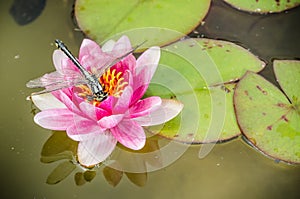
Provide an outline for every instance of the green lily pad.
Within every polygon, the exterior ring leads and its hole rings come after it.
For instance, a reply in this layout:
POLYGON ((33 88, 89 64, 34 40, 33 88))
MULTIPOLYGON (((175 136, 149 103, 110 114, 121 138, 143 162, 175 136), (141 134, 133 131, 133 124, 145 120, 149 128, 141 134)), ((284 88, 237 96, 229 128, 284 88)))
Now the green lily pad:
POLYGON ((240 127, 242 131, 252 145, 270 157, 290 163, 300 163, 300 92, 299 88, 300 74, 300 62, 294 61, 274 61, 274 69, 277 79, 281 86, 285 94, 280 90, 262 77, 249 71, 239 82, 235 90, 234 97, 234 101, 237 119, 240 127))
POLYGON ((91 1, 85 0, 77 0, 75 3, 75 14, 78 25, 83 32, 88 36, 99 43, 100 43, 115 35, 124 34, 124 31, 134 45, 147 40, 147 45, 163 45, 176 40, 187 34, 197 27, 206 15, 210 5, 210 0, 191 0, 187 2, 179 0, 167 1, 144 1, 134 0, 130 1, 116 0, 112 1, 106 0, 95 0, 91 1))
POLYGON ((187 143, 205 143, 229 140, 241 134, 235 118, 233 103, 233 90, 236 82, 247 70, 260 71, 266 64, 260 60, 247 50, 233 43, 218 40, 204 39, 187 39, 175 43, 162 49, 162 53, 159 66, 152 80, 149 89, 151 95, 161 94, 161 90, 165 91, 162 97, 167 96, 171 98, 175 98, 183 103, 184 107, 181 115, 165 124, 164 128, 159 133, 159 135, 175 140, 187 143))
POLYGON ((300 73, 300 61, 290 60, 274 60, 274 70, 277 80, 279 83, 284 92, 292 103, 296 104, 299 103, 300 99, 299 100, 300 92, 300 85, 299 87, 300 81, 300 77, 299 79, 300 73))
POLYGON ((300 4, 300 0, 288 0, 286 1, 274 0, 229 0, 223 0, 226 2, 230 4, 238 9, 247 11, 249 12, 266 13, 281 12, 285 10, 290 9, 299 5, 300 4))
POLYGON ((74 164, 70 161, 67 161, 60 163, 51 173, 48 177, 47 180, 47 184, 56 184, 63 180, 64 179, 69 175, 70 175, 72 171, 76 168, 76 165, 74 164))

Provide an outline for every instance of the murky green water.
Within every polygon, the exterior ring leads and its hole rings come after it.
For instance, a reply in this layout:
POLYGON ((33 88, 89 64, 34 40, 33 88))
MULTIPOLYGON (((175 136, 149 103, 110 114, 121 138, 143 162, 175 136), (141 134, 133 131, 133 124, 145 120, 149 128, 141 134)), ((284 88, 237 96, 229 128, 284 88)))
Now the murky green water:
MULTIPOLYGON (((25 26, 18 26, 8 12, 13 0, 8 0, 0 2, 0 43, 1 49, 0 53, 1 109, 0 121, 1 151, 1 198, 124 198, 174 198, 257 198, 299 198, 300 167, 276 163, 253 150, 238 139, 222 144, 216 145, 211 153, 203 159, 198 159, 199 146, 192 146, 173 164, 161 170, 149 173, 146 185, 141 188, 133 184, 124 176, 119 185, 114 188, 108 184, 100 171, 92 182, 80 187, 76 186, 72 175, 57 185, 48 185, 44 182, 49 174, 57 164, 44 164, 40 162, 40 154, 43 144, 52 133, 34 124, 31 112, 31 104, 24 99, 31 91, 24 86, 27 81, 42 74, 53 70, 52 61, 53 43, 54 39, 59 38, 66 42, 73 53, 77 51, 83 37, 80 32, 76 31, 71 18, 72 1, 64 0, 58 0, 48 1, 44 11, 38 19, 25 26)), ((274 57, 281 58, 300 58, 300 28, 299 23, 300 9, 295 9, 284 14, 262 15, 252 15, 235 10, 222 3, 215 3, 206 19, 206 25, 197 30, 208 37, 225 39, 238 42, 258 55, 264 60, 270 62, 274 57)), ((274 82, 274 80, 270 65, 261 73, 274 82)))

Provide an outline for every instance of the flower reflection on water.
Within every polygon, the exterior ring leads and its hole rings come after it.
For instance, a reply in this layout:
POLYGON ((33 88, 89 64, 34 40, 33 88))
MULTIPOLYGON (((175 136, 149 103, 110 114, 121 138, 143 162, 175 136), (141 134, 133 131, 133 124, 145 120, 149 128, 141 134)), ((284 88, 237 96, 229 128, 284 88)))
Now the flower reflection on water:
MULTIPOLYGON (((91 182, 102 167, 103 175, 108 183, 113 186, 117 186, 125 174, 130 181, 134 184, 138 186, 144 186, 147 181, 147 172, 138 173, 124 172, 122 169, 122 165, 116 160, 111 161, 109 160, 105 165, 101 163, 88 168, 80 164, 77 160, 76 154, 77 152, 78 142, 71 139, 67 136, 66 132, 60 131, 53 131, 52 134, 44 144, 41 153, 41 157, 40 159, 42 163, 51 163, 59 161, 60 162, 57 166, 49 175, 47 179, 47 184, 56 184, 60 182, 66 178, 73 173, 75 182, 77 186, 83 185, 87 182, 91 182)), ((159 151, 158 140, 155 136, 147 139, 144 147, 140 150, 133 152, 138 153, 145 153, 155 151, 159 151)), ((151 164, 161 165, 161 159, 156 157, 155 161, 157 162, 152 161, 151 164)), ((140 159, 138 165, 145 165, 146 163, 144 160, 140 159)), ((117 146, 122 148, 122 145, 117 146)))

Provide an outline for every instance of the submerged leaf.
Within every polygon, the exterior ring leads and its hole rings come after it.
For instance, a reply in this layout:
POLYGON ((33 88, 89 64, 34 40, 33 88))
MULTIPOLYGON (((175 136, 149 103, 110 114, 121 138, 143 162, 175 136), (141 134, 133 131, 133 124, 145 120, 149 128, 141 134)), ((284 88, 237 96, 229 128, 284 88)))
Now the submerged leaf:
POLYGON ((91 182, 94 178, 96 175, 96 171, 92 171, 88 170, 83 173, 84 178, 87 182, 91 182))
POLYGON ((86 181, 82 172, 78 172, 74 175, 74 179, 77 186, 80 186, 85 184, 86 182, 86 181))
POLYGON ((70 175, 72 171, 76 168, 76 167, 77 166, 70 161, 66 161, 61 163, 51 172, 51 173, 48 177, 46 182, 48 183, 46 184, 56 184, 63 180, 64 179, 69 175, 70 175))
POLYGON ((75 156, 77 149, 77 147, 78 143, 67 136, 66 132, 62 131, 53 131, 53 133, 44 144, 42 149, 41 154, 43 156, 50 156, 57 155, 64 152, 68 151, 74 154, 75 156))
POLYGON ((107 166, 103 168, 103 174, 107 182, 114 187, 118 185, 121 180, 123 175, 123 171, 117 170, 113 168, 107 166))
POLYGON ((241 79, 236 88, 234 95, 234 101, 237 118, 240 127, 242 131, 247 138, 253 145, 264 153, 276 159, 291 163, 300 163, 300 103, 299 101, 300 95, 298 83, 300 80, 300 62, 295 63, 295 62, 286 63, 279 61, 274 61, 274 71, 283 90, 290 99, 291 97, 291 103, 281 91, 262 77, 256 74, 249 72, 241 79))
POLYGON ((140 187, 146 186, 145 185, 147 181, 147 173, 133 173, 125 172, 126 175, 131 182, 140 187))
POLYGON ((40 157, 40 161, 43 163, 51 163, 59 160, 66 159, 72 160, 74 156, 74 154, 69 151, 64 151, 66 152, 63 152, 59 154, 48 156, 42 156, 40 157))

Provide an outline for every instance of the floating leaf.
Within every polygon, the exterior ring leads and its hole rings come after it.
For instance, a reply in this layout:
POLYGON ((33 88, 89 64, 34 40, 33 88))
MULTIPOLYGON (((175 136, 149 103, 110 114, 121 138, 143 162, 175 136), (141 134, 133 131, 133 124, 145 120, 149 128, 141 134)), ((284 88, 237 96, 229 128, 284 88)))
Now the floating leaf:
POLYGON ((107 166, 103 168, 103 174, 107 182, 114 187, 118 185, 118 184, 121 180, 123 175, 123 171, 117 170, 108 166, 107 166))
POLYGON ((284 92, 292 103, 297 104, 299 103, 300 99, 299 100, 300 94, 300 71, 300 61, 290 60, 274 60, 274 70, 277 80, 279 83, 284 92))
POLYGON ((237 125, 232 102, 233 96, 234 82, 240 78, 247 70, 260 71, 265 65, 262 61, 245 49, 235 44, 225 41, 206 39, 187 39, 173 44, 164 48, 161 56, 160 65, 153 78, 152 83, 149 88, 152 94, 161 94, 161 87, 164 92, 164 96, 169 96, 176 95, 176 99, 184 103, 184 108, 181 115, 166 124, 159 134, 165 137, 184 142, 191 143, 202 143, 228 140, 239 135, 240 131, 237 125), (162 87, 167 87, 172 93, 167 94, 168 91, 162 87), (183 130, 178 133, 179 129, 183 130), (224 84, 224 82, 231 82, 224 84))
POLYGON ((47 180, 47 184, 56 184, 63 180, 64 179, 69 175, 70 175, 72 171, 76 168, 76 165, 74 164, 70 161, 67 161, 60 163, 51 173, 48 177, 47 180))
POLYGON ((251 12, 264 13, 280 12, 285 10, 290 9, 299 5, 300 4, 300 0, 288 0, 286 1, 276 0, 231 0, 224 0, 224 1, 239 9, 251 12))
POLYGON ((264 153, 276 159, 291 163, 300 163, 300 94, 299 90, 300 74, 300 62, 292 61, 274 61, 274 69, 277 79, 285 93, 283 93, 276 87, 259 75, 249 72, 241 79, 236 88, 234 96, 234 101, 237 118, 240 127, 242 131, 248 139, 253 145, 264 153), (286 94, 291 100, 287 99, 286 94))
POLYGON ((140 187, 146 186, 145 185, 147 181, 147 173, 133 173, 125 172, 126 175, 131 182, 140 187))
POLYGON ((100 43, 114 35, 127 33, 125 34, 129 37, 133 44, 137 44, 147 40, 147 45, 162 45, 178 39, 192 31, 203 19, 208 11, 210 4, 210 0, 191 0, 187 2, 179 0, 167 1, 137 1, 139 0, 129 1, 117 0, 111 1, 95 0, 91 1, 83 0, 77 0, 75 4, 75 15, 79 26, 84 33, 94 40, 100 43))

